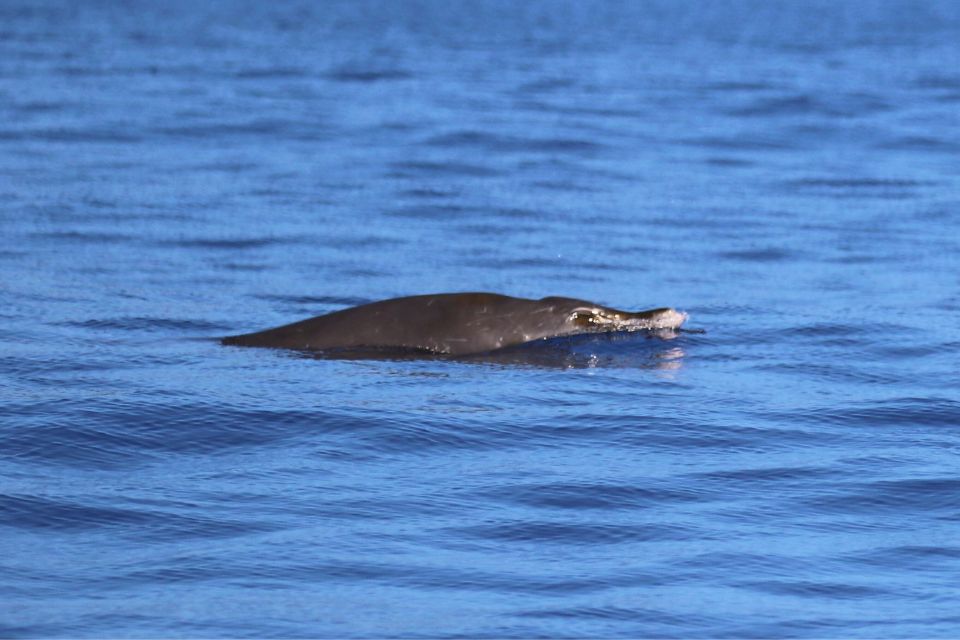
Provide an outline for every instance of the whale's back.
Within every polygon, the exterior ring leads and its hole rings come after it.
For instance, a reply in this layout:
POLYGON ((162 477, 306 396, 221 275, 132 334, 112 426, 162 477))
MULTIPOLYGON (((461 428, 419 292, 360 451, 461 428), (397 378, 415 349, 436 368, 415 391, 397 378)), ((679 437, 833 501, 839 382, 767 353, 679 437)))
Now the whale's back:
POLYGON ((281 348, 316 351, 361 348, 388 348, 431 352, 440 354, 461 355, 490 351, 543 338, 605 329, 578 321, 577 310, 596 309, 596 305, 585 301, 556 297, 533 300, 488 293, 459 293, 414 296, 374 302, 262 331, 223 338, 221 343, 228 345, 281 348))

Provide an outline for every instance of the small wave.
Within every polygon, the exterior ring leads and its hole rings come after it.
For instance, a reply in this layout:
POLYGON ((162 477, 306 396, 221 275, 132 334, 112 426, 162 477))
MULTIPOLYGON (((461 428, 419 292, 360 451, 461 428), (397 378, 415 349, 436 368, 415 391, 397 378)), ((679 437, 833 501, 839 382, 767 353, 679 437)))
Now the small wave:
POLYGON ((324 127, 315 122, 306 122, 302 120, 291 120, 258 118, 243 122, 227 122, 163 126, 156 128, 154 132, 164 136, 199 139, 214 138, 228 138, 248 136, 288 139, 307 141, 317 141, 322 139, 325 131, 324 127))
POLYGON ((941 546, 909 545, 875 548, 846 558, 847 562, 886 569, 909 569, 915 571, 928 571, 955 574, 960 566, 960 547, 947 545, 941 546))
POLYGON ((72 402, 31 403, 6 407, 9 411, 28 421, 31 415, 44 415, 42 424, 7 435, 0 457, 12 460, 43 460, 46 464, 91 468, 139 466, 167 454, 191 455, 220 453, 251 447, 265 447, 299 438, 318 430, 332 434, 344 428, 357 433, 370 427, 377 428, 381 422, 314 412, 274 411, 201 404, 173 405, 156 405, 105 398, 82 403, 83 411, 76 411, 72 402))
POLYGON ((556 180, 538 180, 531 182, 531 185, 545 190, 562 192, 579 193, 594 193, 602 190, 592 185, 576 182, 568 180, 564 181, 556 180))
POLYGON ((153 331, 197 333, 220 331, 226 329, 223 325, 202 320, 131 316, 131 317, 99 318, 83 320, 64 321, 56 323, 58 325, 100 330, 143 331, 153 331))
POLYGON ((787 182, 788 186, 804 188, 847 189, 867 190, 909 188, 934 185, 935 183, 928 181, 922 181, 906 179, 886 178, 806 178, 787 182))
POLYGON ((65 112, 72 109, 76 109, 79 105, 73 102, 69 102, 65 100, 57 101, 31 100, 33 101, 15 102, 9 105, 9 108, 24 115, 30 115, 65 112))
POLYGON ((381 432, 372 437, 367 444, 368 448, 379 453, 387 452, 420 455, 440 449, 481 450, 497 446, 497 440, 491 438, 486 434, 470 430, 466 424, 459 424, 454 420, 452 425, 419 421, 415 422, 395 422, 390 430, 381 432))
POLYGON ((584 545, 607 544, 669 540, 686 540, 702 538, 689 528, 680 526, 654 523, 642 525, 630 524, 611 524, 555 522, 545 521, 524 521, 451 528, 446 531, 459 535, 493 541, 542 544, 546 543, 584 545))
POLYGON ((783 572, 798 573, 810 567, 807 560, 790 555, 777 554, 766 549, 750 552, 720 551, 709 551, 683 558, 679 558, 670 564, 677 572, 690 577, 706 573, 711 574, 717 570, 735 572, 744 570, 750 575, 779 575, 783 572))
POLYGON ((927 153, 944 153, 953 154, 960 153, 960 142, 955 140, 919 135, 907 135, 894 138, 888 140, 877 144, 876 147, 883 150, 906 151, 913 151, 927 153))
POLYGON ((484 212, 476 207, 453 204, 417 204, 419 205, 407 206, 394 209, 388 211, 388 215, 393 217, 432 220, 442 220, 453 219, 468 216, 474 216, 484 212))
POLYGON ((750 249, 735 251, 728 251, 717 253, 721 257, 747 262, 777 262, 797 258, 796 254, 780 248, 773 247, 758 249, 750 249))
POLYGON ((721 81, 719 82, 713 82, 705 85, 704 90, 711 92, 734 93, 747 93, 771 91, 781 89, 780 85, 762 81, 721 81))
POLYGON ((519 85, 516 89, 517 93, 523 94, 528 93, 538 94, 548 92, 557 92, 574 88, 577 84, 574 80, 568 77, 547 77, 525 82, 519 85))
MULTIPOLYGON (((652 116, 652 109, 642 107, 629 108, 625 107, 596 105, 596 106, 561 104, 541 99, 531 99, 517 101, 516 108, 541 114, 546 114, 572 116, 583 116, 590 119, 605 120, 617 119, 626 120, 638 120, 652 116)), ((616 133, 612 130, 604 128, 603 130, 612 133, 616 133)), ((587 128, 581 122, 580 128, 587 128)), ((598 130, 594 125, 591 130, 598 130)))
POLYGON ((473 148, 497 153, 528 152, 560 153, 565 152, 579 153, 600 151, 606 145, 590 140, 571 138, 547 138, 503 136, 472 130, 465 130, 431 137, 422 144, 426 146, 454 149, 473 148))
MULTIPOLYGON (((566 261, 555 257, 532 256, 522 257, 497 259, 489 257, 478 258, 473 260, 465 260, 464 263, 479 267, 507 270, 514 269, 530 270, 543 269, 554 271, 558 265, 566 261)), ((604 269, 616 271, 620 265, 611 265, 602 263, 604 269)))
POLYGON ((77 78, 94 78, 116 76, 129 76, 138 75, 155 71, 155 68, 149 67, 140 67, 109 65, 93 65, 83 66, 76 64, 59 66, 54 71, 62 75, 77 78))
POLYGON ((60 128, 28 130, 0 129, 0 141, 21 141, 40 140, 48 142, 77 143, 100 143, 131 144, 143 141, 142 136, 136 135, 123 130, 90 128, 86 129, 60 128))
POLYGON ((181 169, 188 172, 201 171, 207 171, 237 174, 259 170, 261 165, 251 162, 223 160, 181 167, 181 169))
POLYGON ((262 237, 260 238, 187 238, 163 240, 156 241, 158 245, 175 247, 209 249, 232 251, 236 250, 261 248, 271 246, 289 244, 298 244, 305 241, 299 238, 288 238, 262 237))
POLYGON ((495 499, 506 503, 523 505, 549 509, 596 510, 613 510, 647 508, 667 504, 702 501, 709 499, 708 495, 689 489, 594 483, 573 484, 569 483, 552 483, 548 484, 531 484, 507 486, 493 490, 485 490, 477 493, 478 497, 495 499))
POLYGON ((643 584, 651 579, 649 575, 580 577, 554 573, 546 574, 528 574, 517 571, 505 570, 490 572, 462 566, 433 566, 425 564, 347 561, 343 562, 330 562, 320 565, 291 567, 287 572, 297 576, 299 580, 306 580, 312 576, 314 580, 342 580, 381 583, 420 588, 535 594, 570 595, 604 591, 618 584, 643 584))
POLYGON ((797 149, 797 144, 781 138, 777 139, 752 135, 739 135, 735 136, 706 136, 680 139, 676 141, 683 145, 700 147, 711 150, 750 151, 754 152, 763 151, 784 151, 797 149))
POLYGON ((691 474, 692 477, 728 484, 754 485, 755 483, 776 484, 786 483, 791 484, 799 482, 803 483, 814 478, 821 479, 839 477, 845 475, 838 471, 825 467, 768 467, 714 471, 691 474))
POLYGON ((351 307, 372 302, 372 300, 367 298, 335 296, 285 295, 287 294, 256 294, 254 297, 265 300, 269 300, 301 306, 316 305, 320 306, 351 307))
POLYGON ((396 177, 429 176, 491 177, 500 175, 501 171, 483 165, 457 162, 402 161, 391 163, 392 175, 396 177))
POLYGON ((938 96, 935 100, 941 103, 952 104, 960 102, 960 91, 958 91, 953 93, 945 94, 938 96))
POLYGON ((877 96, 859 93, 833 96, 829 100, 804 94, 759 99, 744 107, 728 110, 727 115, 749 118, 763 118, 793 116, 855 117, 890 110, 891 106, 877 96))
POLYGON ((375 68, 341 67, 326 74, 327 78, 338 82, 349 83, 360 83, 365 84, 389 81, 397 81, 410 79, 414 77, 412 73, 406 70, 398 68, 391 69, 387 68, 383 68, 379 69, 375 68))
MULTIPOLYGON (((814 377, 821 381, 829 381, 849 383, 888 385, 898 385, 910 382, 911 376, 903 371, 881 367, 872 367, 861 363, 852 364, 848 362, 810 362, 806 363, 787 363, 764 365, 757 365, 756 370, 792 376, 809 376, 814 377)), ((861 344, 858 340, 829 340, 822 343, 830 343, 833 347, 854 346, 861 344)))
POLYGON ((103 529, 115 529, 120 534, 147 540, 177 540, 185 537, 208 538, 233 537, 275 529, 263 522, 233 521, 202 516, 197 514, 187 515, 158 510, 141 510, 126 508, 96 506, 63 499, 55 500, 25 495, 0 495, 0 516, 4 525, 25 529, 50 529, 68 531, 103 529))
POLYGON ((848 583, 802 580, 764 580, 762 581, 750 581, 734 583, 730 586, 779 595, 797 596, 804 598, 841 599, 855 599, 885 597, 892 593, 887 589, 878 588, 873 586, 848 583))
MULTIPOLYGON (((514 225, 492 224, 475 223, 473 224, 461 224, 456 227, 457 231, 466 234, 470 237, 481 238, 501 238, 506 234, 510 233, 517 234, 536 234, 538 231, 538 227, 532 226, 522 227, 514 225)), ((486 261, 477 261, 472 264, 476 264, 487 265, 486 261)))
POLYGON ((271 66, 273 67, 264 67, 244 69, 236 72, 235 77, 239 79, 248 80, 267 80, 282 79, 301 78, 307 75, 306 69, 299 67, 271 66))
POLYGON ((40 239, 46 239, 69 242, 90 243, 119 244, 124 244, 139 240, 134 236, 116 233, 93 231, 54 231, 31 234, 31 236, 40 239))
POLYGON ((547 217, 547 213, 536 209, 517 207, 493 207, 488 212, 490 216, 494 217, 503 218, 509 220, 542 220, 547 217))
POLYGON ((825 513, 869 514, 878 515, 888 513, 903 517, 910 512, 940 513, 952 518, 960 507, 960 479, 951 477, 882 480, 866 483, 834 485, 828 495, 807 498, 802 501, 806 507, 825 513))
POLYGON ((257 263, 225 262, 216 263, 218 267, 229 271, 246 272, 257 272, 266 271, 270 268, 267 264, 257 263))
POLYGON ((142 512, 123 509, 87 506, 60 500, 53 500, 30 496, 0 495, 0 513, 3 517, 3 523, 9 526, 31 529, 53 529, 70 530, 144 524, 150 517, 142 512))
POLYGON ((787 327, 778 331, 777 335, 790 339, 810 340, 819 345, 828 346, 848 347, 857 345, 866 346, 876 341, 878 336, 888 336, 892 335, 915 338, 921 333, 920 329, 879 319, 869 322, 849 323, 823 322, 815 322, 787 327))
MULTIPOLYGON (((694 614, 681 616, 644 607, 598 606, 576 606, 564 608, 549 608, 521 610, 512 614, 521 617, 548 619, 593 620, 643 623, 644 627, 649 629, 649 625, 656 624, 668 625, 677 628, 688 629, 692 627, 715 627, 722 622, 720 618, 694 614)), ((638 635, 657 637, 652 634, 640 633, 638 635)), ((559 635, 552 637, 564 637, 559 635)))
POLYGON ((703 161, 707 164, 719 167, 740 168, 752 167, 756 165, 756 162, 751 161, 738 158, 726 157, 711 157, 706 159, 703 161))
POLYGON ((452 198, 460 195, 458 191, 451 189, 429 188, 413 188, 403 190, 398 194, 404 197, 408 197, 422 199, 441 199, 452 198))
POLYGON ((927 75, 922 75, 913 82, 913 86, 920 89, 939 90, 955 90, 960 91, 960 75, 936 74, 931 74, 927 75))
MULTIPOLYGON (((793 420, 819 424, 829 424, 859 427, 891 427, 895 426, 912 427, 952 427, 960 424, 960 402, 944 398, 901 398, 870 403, 866 405, 841 408, 833 407, 824 407, 797 414, 791 414, 793 420)), ((767 414, 773 416, 787 417, 780 414, 767 414)))

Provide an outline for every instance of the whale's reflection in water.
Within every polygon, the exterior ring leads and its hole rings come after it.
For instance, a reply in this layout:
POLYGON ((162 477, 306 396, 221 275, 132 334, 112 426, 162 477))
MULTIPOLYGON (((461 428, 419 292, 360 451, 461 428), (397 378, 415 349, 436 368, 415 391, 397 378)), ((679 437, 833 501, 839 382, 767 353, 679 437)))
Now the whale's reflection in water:
POLYGON ((375 348, 357 348, 316 351, 297 351, 298 356, 313 359, 358 360, 419 361, 427 360, 465 363, 558 369, 620 368, 647 369, 673 371, 681 368, 685 353, 681 345, 674 342, 689 330, 666 330, 646 331, 589 333, 538 340, 494 351, 463 356, 451 356, 417 349, 375 348))

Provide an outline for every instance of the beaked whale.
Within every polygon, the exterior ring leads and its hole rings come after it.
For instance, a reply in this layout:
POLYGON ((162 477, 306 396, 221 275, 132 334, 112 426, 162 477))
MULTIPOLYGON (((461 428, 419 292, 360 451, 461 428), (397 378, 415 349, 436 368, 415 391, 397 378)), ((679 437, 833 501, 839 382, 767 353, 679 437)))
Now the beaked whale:
POLYGON ((678 329, 688 316, 671 308, 661 308, 636 312, 623 311, 572 298, 548 297, 537 300, 513 297, 491 293, 443 293, 396 298, 370 303, 262 331, 222 338, 221 344, 317 351, 352 349, 393 349, 453 356, 477 354, 542 339, 586 333, 670 329, 678 329))

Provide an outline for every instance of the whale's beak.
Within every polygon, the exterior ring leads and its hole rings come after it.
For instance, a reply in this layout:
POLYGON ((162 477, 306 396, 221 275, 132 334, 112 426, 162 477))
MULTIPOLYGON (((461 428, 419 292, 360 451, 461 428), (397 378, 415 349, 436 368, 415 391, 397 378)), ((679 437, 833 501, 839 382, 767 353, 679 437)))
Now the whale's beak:
POLYGON ((627 330, 674 330, 679 328, 688 318, 687 314, 676 310, 672 308, 659 308, 633 314, 627 317, 623 327, 627 330))
POLYGON ((649 319, 651 329, 678 329, 687 319, 689 315, 671 308, 667 308, 660 311, 653 317, 649 319))

